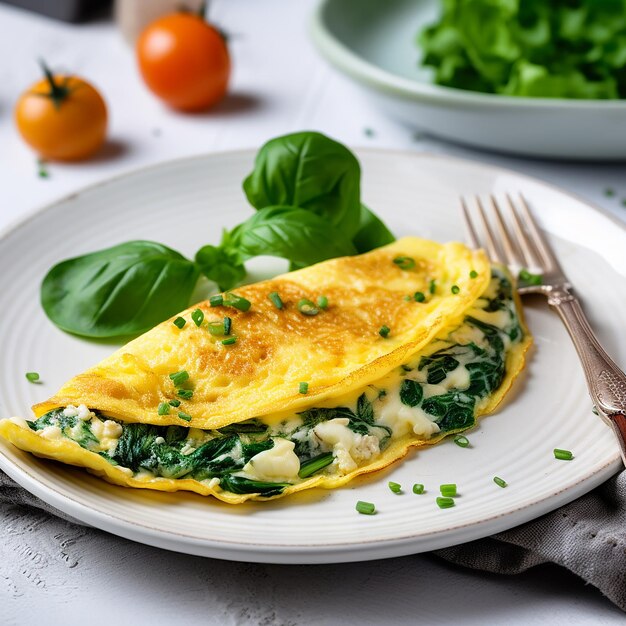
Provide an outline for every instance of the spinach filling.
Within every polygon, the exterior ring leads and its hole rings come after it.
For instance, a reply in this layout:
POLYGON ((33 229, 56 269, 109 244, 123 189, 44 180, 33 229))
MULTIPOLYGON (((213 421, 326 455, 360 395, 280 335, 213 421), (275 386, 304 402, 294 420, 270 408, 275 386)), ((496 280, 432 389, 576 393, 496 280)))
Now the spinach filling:
MULTIPOLYGON (((377 422, 380 406, 396 393, 403 405, 420 410, 438 425, 440 433, 458 432, 475 425, 476 405, 499 387, 505 375, 505 365, 508 345, 521 341, 523 335, 512 296, 512 286, 506 276, 495 267, 492 272, 492 298, 480 298, 476 308, 491 314, 502 310, 507 323, 500 325, 491 324, 467 314, 462 326, 452 331, 446 339, 437 341, 442 347, 398 368, 398 385, 361 394, 352 406, 314 407, 298 413, 291 422, 286 421, 272 427, 257 418, 215 430, 202 430, 175 425, 165 426, 111 421, 121 425, 121 436, 106 450, 92 429, 90 421, 66 415, 63 408, 55 409, 27 425, 37 432, 51 426, 57 426, 63 435, 114 464, 136 473, 149 472, 151 476, 175 479, 189 478, 201 481, 217 478, 221 489, 236 494, 260 494, 267 497, 280 494, 291 483, 256 480, 238 474, 254 456, 274 447, 274 438, 283 436, 294 443, 294 451, 300 461, 299 479, 305 479, 320 471, 332 471, 333 449, 321 444, 314 430, 317 425, 340 418, 355 436, 375 438, 380 452, 394 436, 392 427, 377 422), (468 384, 460 388, 454 384, 445 386, 446 379, 460 368, 466 368, 468 384), (454 341, 455 331, 468 327, 474 331, 473 341, 454 341)), ((106 418, 92 410, 98 421, 106 418)))

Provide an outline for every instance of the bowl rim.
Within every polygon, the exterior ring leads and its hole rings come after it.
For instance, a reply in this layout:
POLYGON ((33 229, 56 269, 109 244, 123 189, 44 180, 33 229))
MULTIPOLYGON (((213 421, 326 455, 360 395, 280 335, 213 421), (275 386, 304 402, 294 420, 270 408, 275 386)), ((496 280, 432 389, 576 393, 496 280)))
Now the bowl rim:
POLYGON ((327 8, 338 0, 319 0, 309 22, 309 35, 318 52, 332 65, 356 81, 388 95, 435 104, 471 106, 475 108, 528 108, 552 110, 564 108, 589 111, 608 110, 626 111, 626 100, 546 98, 535 98, 523 96, 510 96, 484 93, 425 83, 400 76, 383 69, 360 56, 334 34, 328 26, 327 17, 327 8))

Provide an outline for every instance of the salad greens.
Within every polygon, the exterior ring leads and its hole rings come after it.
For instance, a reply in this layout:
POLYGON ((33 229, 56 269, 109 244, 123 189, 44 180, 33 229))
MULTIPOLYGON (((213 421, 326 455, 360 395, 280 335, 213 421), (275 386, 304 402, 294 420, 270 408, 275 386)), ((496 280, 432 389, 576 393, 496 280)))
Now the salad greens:
POLYGON ((418 42, 423 52, 423 64, 435 67, 435 81, 441 85, 475 91, 513 96, 591 99, 613 99, 626 97, 626 0, 554 0, 550 2, 543 0, 443 0, 441 17, 438 22, 424 29, 418 36, 418 42))
POLYGON ((246 276, 245 262, 253 257, 267 255, 288 259, 291 269, 301 268, 327 259, 361 253, 394 241, 394 237, 381 220, 360 202, 360 165, 353 153, 343 145, 318 132, 300 132, 272 139, 259 150, 253 170, 243 183, 245 195, 256 212, 248 219, 231 230, 224 230, 220 245, 206 245, 198 250, 193 261, 161 244, 148 241, 131 241, 79 257, 63 261, 53 267, 44 278, 41 288, 41 302, 46 315, 59 328, 85 337, 102 338, 125 337, 143 332, 188 306, 200 273, 215 282, 223 292, 242 282, 246 276))

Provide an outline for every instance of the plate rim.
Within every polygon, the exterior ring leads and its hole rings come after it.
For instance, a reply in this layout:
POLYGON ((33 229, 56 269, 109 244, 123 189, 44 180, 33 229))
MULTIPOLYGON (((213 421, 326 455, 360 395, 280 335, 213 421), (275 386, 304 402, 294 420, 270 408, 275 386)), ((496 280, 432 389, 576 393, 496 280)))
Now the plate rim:
POLYGON ((601 111, 626 111, 626 99, 578 99, 511 96, 484 93, 431 84, 403 77, 388 71, 364 59, 334 35, 326 25, 325 13, 329 5, 338 0, 319 0, 309 20, 309 35, 319 53, 335 67, 353 79, 379 91, 410 98, 414 100, 437 104, 446 104, 469 105, 494 109, 517 109, 531 107, 535 109, 553 110, 563 108, 592 112, 601 111))
MULTIPOLYGON (((348 562, 381 558, 381 551, 387 556, 397 556, 435 549, 469 541, 511 528, 508 518, 515 514, 517 525, 536 518, 583 495, 617 472, 622 464, 618 453, 569 487, 563 488, 552 494, 502 513, 483 518, 477 521, 460 523, 426 534, 413 534, 389 539, 331 543, 322 546, 318 544, 265 544, 246 541, 211 540, 187 534, 162 530, 93 508, 42 482, 26 470, 16 465, 0 449, 0 468, 23 487, 55 508, 81 521, 120 536, 154 546, 186 553, 234 560, 276 563, 348 562), (463 534, 457 542, 450 543, 446 538, 453 533, 463 534)), ((234 150, 218 151, 166 160, 125 171, 83 187, 19 217, 0 230, 0 244, 13 233, 26 226, 40 215, 85 194, 118 181, 177 164, 223 156, 253 156, 256 152, 255 147, 234 150)), ((493 173, 505 173, 545 187, 579 202, 587 209, 614 222, 626 236, 626 224, 606 210, 574 194, 540 178, 483 161, 427 152, 367 147, 355 148, 357 156, 373 153, 378 155, 391 154, 401 158, 435 160, 473 167, 493 173)))

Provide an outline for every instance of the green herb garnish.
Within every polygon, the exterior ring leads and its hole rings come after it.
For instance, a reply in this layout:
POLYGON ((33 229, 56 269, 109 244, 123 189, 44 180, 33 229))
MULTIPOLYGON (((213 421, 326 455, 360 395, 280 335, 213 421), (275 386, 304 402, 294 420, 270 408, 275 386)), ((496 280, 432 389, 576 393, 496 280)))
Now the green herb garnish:
POLYGON ((435 279, 431 279, 429 282, 429 286, 428 288, 430 295, 435 294, 436 290, 436 283, 435 279))
POLYGON ((227 336, 231 334, 232 326, 232 320, 230 317, 226 316, 223 320, 223 331, 225 336, 227 336))
POLYGON ((300 382, 299 385, 299 393, 304 395, 308 393, 309 386, 308 382, 300 382))
POLYGON ((188 422, 191 421, 192 417, 187 413, 180 411, 182 412, 178 412, 178 416, 180 419, 188 422))
POLYGON ((225 296, 223 300, 223 305, 237 309, 243 312, 247 312, 251 306, 251 302, 245 298, 236 294, 228 292, 225 296))
POLYGON ((459 294, 460 290, 460 288, 456 285, 452 285, 451 289, 451 293, 455 295, 459 294))
POLYGON ((304 315, 309 316, 316 316, 319 312, 319 308, 311 300, 307 299, 300 299, 297 305, 298 310, 304 315))
POLYGON ((500 487, 503 488, 507 487, 507 485, 506 481, 501 478, 497 476, 496 475, 493 479, 494 483, 500 487))
POLYGON ((223 322, 209 322, 207 325, 207 329, 212 336, 219 336, 224 335, 224 326, 223 322))
POLYGON ((451 497, 437 497, 436 500, 437 505, 442 509, 454 507, 455 506, 455 502, 453 498, 451 497))
POLYGON ((174 325, 180 329, 181 329, 185 326, 186 322, 186 321, 183 317, 179 316, 173 322, 174 325))
POLYGON ((426 298, 425 294, 422 292, 418 291, 414 293, 413 299, 417 302, 424 302, 426 298))
POLYGON ((170 413, 170 405, 166 402, 160 402, 158 406, 157 413, 162 416, 167 415, 170 413))
POLYGON ((400 484, 395 482, 390 481, 389 483, 388 481, 388 486, 391 491, 396 494, 400 494, 402 489, 400 484))
POLYGON ((222 340, 221 343, 222 345, 227 346, 235 344, 237 342, 237 338, 236 336, 232 336, 222 340))
POLYGON ((441 484, 440 489, 441 495, 445 497, 457 497, 457 484, 441 484))
POLYGON ((268 294, 268 297, 273 304, 277 309, 283 309, 283 302, 280 296, 277 292, 272 292, 268 294))
POLYGON ((35 372, 28 372, 24 375, 28 381, 32 383, 36 383, 40 381, 40 377, 39 373, 35 372))
POLYGON ((534 274, 528 271, 528 270, 524 268, 519 271, 518 279, 523 283, 529 285, 541 285, 543 281, 541 274, 534 274))
POLYGON ((49 178, 49 172, 47 168, 47 163, 44 159, 40 158, 37 160, 38 172, 38 176, 41 178, 49 178))
POLYGON ((177 395, 181 398, 187 400, 192 398, 193 396, 193 390, 183 389, 177 389, 177 395))
POLYGON ((562 449, 554 449, 554 455, 556 459, 562 460, 566 460, 568 461, 574 459, 573 454, 571 451, 562 449))
POLYGON ((413 485, 412 490, 414 494, 420 495, 424 493, 425 492, 425 488, 423 484, 422 484, 417 483, 413 485))
POLYGON ((386 338, 388 337, 390 333, 390 329, 388 326, 384 325, 379 329, 379 334, 381 337, 386 338))
POLYGON ((460 447, 465 448, 469 447, 469 439, 463 435, 458 435, 453 439, 454 443, 460 447))
POLYGON ((179 387, 189 379, 189 373, 185 370, 169 374, 169 377, 172 381, 176 387, 179 387))
POLYGON ((374 515, 376 511, 375 505, 372 503, 361 501, 356 502, 356 511, 361 514, 368 515, 374 515))
POLYGON ((478 272, 474 271, 476 270, 471 270, 469 274, 470 279, 474 279, 478 277, 478 272))
POLYGON ((191 316, 193 321, 197 327, 200 327, 202 323, 204 320, 204 313, 201 309, 197 308, 192 312, 191 316))
POLYGON ((403 270, 409 270, 414 268, 416 264, 415 260, 411 257, 405 256, 398 256, 393 259, 393 263, 403 270))
POLYGON ((223 295, 221 294, 216 294, 218 295, 211 296, 209 299, 210 306, 213 307, 222 306, 224 301, 223 295))
POLYGON ((173 399, 169 401, 169 405, 173 407, 178 407, 181 405, 181 401, 177 399, 173 399))
POLYGON ((317 304, 320 309, 326 309, 328 306, 328 299, 326 296, 322 295, 317 298, 317 304))

